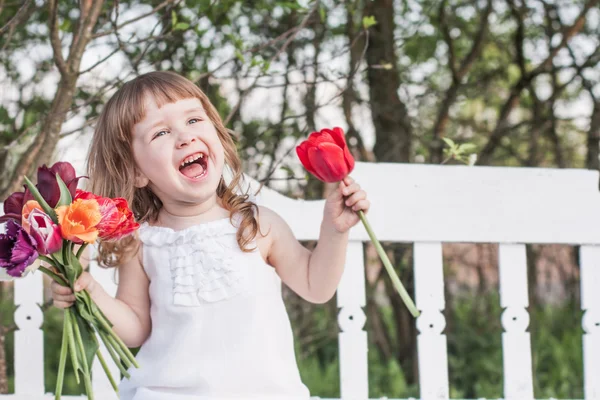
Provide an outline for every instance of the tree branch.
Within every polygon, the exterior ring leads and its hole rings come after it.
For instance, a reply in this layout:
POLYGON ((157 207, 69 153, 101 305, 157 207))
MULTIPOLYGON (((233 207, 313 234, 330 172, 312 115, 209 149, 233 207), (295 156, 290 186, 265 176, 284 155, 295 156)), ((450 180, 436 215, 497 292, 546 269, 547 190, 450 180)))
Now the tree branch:
POLYGON ((128 25, 135 22, 145 18, 154 14, 171 3, 172 3, 176 0, 166 0, 161 3, 155 7, 149 12, 140 16, 131 19, 119 25, 115 28, 107 31, 95 33, 91 38, 94 39, 115 33, 119 30, 128 25))
MULTIPOLYGON (((491 161, 491 157, 504 135, 502 132, 507 132, 503 129, 507 124, 507 120, 513 109, 519 102, 520 95, 523 89, 527 87, 534 78, 542 73, 546 72, 547 66, 552 63, 553 59, 560 50, 567 45, 569 39, 582 29, 585 21, 586 14, 590 8, 599 3, 600 0, 590 0, 584 7, 580 14, 572 25, 564 31, 561 43, 555 48, 551 49, 548 56, 540 65, 530 72, 522 75, 519 80, 511 89, 509 97, 501 109, 500 115, 497 124, 488 141, 480 153, 477 162, 478 165, 486 165, 491 161)), ((518 41, 524 39, 519 32, 519 28, 517 28, 515 39, 517 43, 517 52, 523 45, 518 41)), ((513 0, 508 0, 510 4, 513 0)))
POLYGON ((453 81, 459 80, 457 76, 455 56, 454 47, 452 39, 449 30, 446 19, 446 15, 445 8, 448 0, 443 0, 440 2, 439 13, 439 22, 443 37, 446 44, 448 48, 448 62, 450 70, 452 75, 453 81))
POLYGON ((53 51, 55 63, 59 71, 62 76, 66 76, 68 73, 68 69, 62 54, 62 46, 58 30, 58 7, 57 0, 49 0, 48 4, 49 6, 49 20, 50 40, 53 51))
MULTIPOLYGON (((455 103, 457 96, 463 80, 466 75, 472 67, 475 60, 481 53, 484 44, 489 22, 489 17, 492 10, 492 1, 488 0, 485 8, 482 13, 479 27, 470 50, 466 57, 462 61, 459 69, 457 72, 453 53, 450 67, 453 78, 450 88, 446 91, 444 100, 441 103, 433 130, 433 139, 430 145, 430 159, 432 164, 438 164, 442 162, 443 154, 443 144, 442 140, 450 117, 449 114, 451 106, 455 103)), ((444 30, 448 46, 453 46, 446 26, 444 30)), ((441 18, 444 13, 443 7, 440 8, 441 18)))
POLYGON ((26 0, 13 17, 13 18, 9 20, 7 24, 0 28, 0 37, 8 30, 12 28, 12 26, 16 26, 22 24, 26 20, 28 15, 28 10, 32 4, 35 8, 35 3, 32 2, 32 0, 26 0))

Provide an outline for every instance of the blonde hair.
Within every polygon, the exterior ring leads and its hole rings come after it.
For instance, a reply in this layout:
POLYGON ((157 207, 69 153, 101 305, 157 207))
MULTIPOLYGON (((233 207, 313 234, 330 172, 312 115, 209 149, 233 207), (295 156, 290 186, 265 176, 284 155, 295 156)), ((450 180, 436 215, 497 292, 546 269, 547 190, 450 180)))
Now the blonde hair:
MULTIPOLYGON (((218 185, 217 194, 226 209, 230 211, 230 219, 236 214, 241 215, 241 222, 237 232, 237 241, 241 250, 248 252, 254 250, 247 247, 256 236, 259 229, 258 220, 258 207, 248 199, 248 195, 240 195, 235 192, 243 177, 241 161, 237 153, 235 142, 223 122, 217 111, 202 90, 186 78, 173 72, 160 71, 147 73, 125 83, 108 101, 100 114, 89 151, 88 160, 89 190, 98 195, 111 198, 122 197, 127 200, 138 222, 156 221, 162 204, 158 197, 147 187, 137 188, 134 183, 137 171, 132 148, 132 127, 145 117, 144 100, 145 95, 151 95, 159 107, 182 99, 193 98, 199 99, 208 117, 215 127, 224 149, 226 164, 231 171, 232 178, 228 186, 222 178, 218 185)), ((136 237, 130 236, 118 242, 99 242, 99 263, 108 267, 117 266, 134 254, 138 250, 139 242, 136 237)))

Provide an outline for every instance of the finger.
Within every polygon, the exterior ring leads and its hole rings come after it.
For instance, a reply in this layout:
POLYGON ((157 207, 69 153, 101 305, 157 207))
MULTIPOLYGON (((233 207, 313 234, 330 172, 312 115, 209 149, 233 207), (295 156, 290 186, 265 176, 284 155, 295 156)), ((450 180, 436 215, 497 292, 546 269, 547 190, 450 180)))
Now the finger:
POLYGON ((346 196, 352 195, 354 193, 359 191, 360 189, 360 185, 357 183, 355 182, 353 183, 342 190, 343 195, 346 196))
POLYGON ((65 302, 73 302, 76 300, 75 295, 71 294, 72 295, 54 295, 52 296, 54 301, 65 302))
POLYGON ((363 212, 367 212, 370 206, 370 204, 369 200, 364 199, 357 202, 352 208, 355 212, 356 211, 362 210, 363 212))
POLYGON ((83 272, 76 282, 75 283, 74 287, 75 291, 80 291, 89 288, 91 289, 92 280, 93 280, 91 275, 87 272, 83 272))
POLYGON ((63 286, 54 281, 53 281, 51 285, 51 289, 53 293, 60 295, 67 295, 72 294, 72 292, 71 288, 67 286, 63 286))
POLYGON ((366 199, 367 195, 365 191, 361 190, 360 190, 351 195, 345 202, 346 206, 351 207, 353 207, 357 202, 361 200, 366 199))
POLYGON ((69 303, 60 301, 55 301, 54 300, 53 305, 58 308, 62 308, 62 309, 70 307, 72 304, 73 303, 69 303))
POLYGON ((345 177, 347 178, 344 178, 342 182, 344 182, 345 186, 348 186, 355 182, 353 178, 349 176, 345 177))

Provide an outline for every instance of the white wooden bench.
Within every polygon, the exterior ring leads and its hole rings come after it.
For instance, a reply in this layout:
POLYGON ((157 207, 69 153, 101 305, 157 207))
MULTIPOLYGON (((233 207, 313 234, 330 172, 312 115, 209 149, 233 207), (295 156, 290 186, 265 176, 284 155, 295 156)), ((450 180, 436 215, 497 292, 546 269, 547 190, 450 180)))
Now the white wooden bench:
MULTIPOLYGON (((441 310, 445 309, 442 242, 499 243, 500 300, 502 305, 504 398, 523 400, 534 398, 528 312, 526 243, 539 243, 580 245, 581 277, 581 307, 585 311, 582 322, 583 329, 584 393, 586 399, 600 399, 600 210, 599 175, 598 171, 572 170, 358 163, 352 175, 367 191, 373 206, 368 217, 379 239, 383 241, 412 243, 414 247, 415 293, 417 307, 423 312, 416 322, 420 334, 417 341, 420 393, 421 399, 444 399, 449 397, 447 346, 444 332, 445 320, 441 310)), ((339 313, 339 344, 341 395, 343 399, 368 399, 367 334, 364 329, 365 284, 363 242, 370 240, 361 224, 351 230, 346 269, 337 294, 339 313)), ((15 395, 0 395, 0 399, 52 399, 50 393, 44 396, 42 314, 38 306, 42 301, 42 273, 37 273, 15 283, 15 302, 19 307, 14 316, 20 329, 15 332, 15 395)), ((318 236, 324 201, 303 201, 288 198, 265 188, 259 196, 259 202, 275 210, 289 223, 299 240, 315 240, 318 236)), ((104 400, 116 398, 105 377, 100 372, 94 382, 97 398, 104 400)), ((113 272, 92 265, 92 273, 114 294, 113 272)))

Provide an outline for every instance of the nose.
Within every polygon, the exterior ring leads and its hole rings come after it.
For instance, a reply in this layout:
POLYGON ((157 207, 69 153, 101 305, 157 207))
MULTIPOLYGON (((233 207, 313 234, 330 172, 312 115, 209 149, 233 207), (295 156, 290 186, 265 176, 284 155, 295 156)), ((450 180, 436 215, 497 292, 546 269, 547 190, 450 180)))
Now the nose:
POLYGON ((180 131, 177 138, 177 142, 176 145, 178 149, 188 146, 192 143, 196 141, 196 139, 192 133, 184 131, 180 131))

